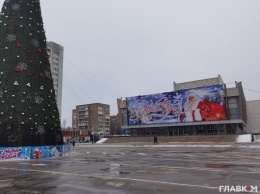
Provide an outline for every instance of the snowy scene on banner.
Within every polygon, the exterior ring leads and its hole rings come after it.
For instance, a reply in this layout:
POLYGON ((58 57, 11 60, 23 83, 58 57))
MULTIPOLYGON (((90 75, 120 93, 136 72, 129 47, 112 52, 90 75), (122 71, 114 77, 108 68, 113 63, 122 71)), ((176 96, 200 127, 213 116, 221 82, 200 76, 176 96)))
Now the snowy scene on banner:
POLYGON ((160 124, 166 123, 181 122, 211 121, 226 120, 226 113, 224 97, 224 89, 222 85, 213 85, 215 86, 210 86, 186 90, 182 90, 171 92, 140 96, 130 97, 126 98, 128 111, 128 124, 131 125, 160 124))

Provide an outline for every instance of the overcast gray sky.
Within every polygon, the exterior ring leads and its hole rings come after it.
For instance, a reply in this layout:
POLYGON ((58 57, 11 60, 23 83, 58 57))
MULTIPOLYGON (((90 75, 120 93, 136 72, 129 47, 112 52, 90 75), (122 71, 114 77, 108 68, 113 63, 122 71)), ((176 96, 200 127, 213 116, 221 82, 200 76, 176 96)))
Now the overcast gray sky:
MULTIPOLYGON (((42 13, 47 40, 55 42, 63 46, 65 50, 64 63, 63 92, 62 119, 67 120, 67 125, 71 126, 71 112, 76 105, 92 103, 103 103, 111 105, 111 116, 117 113, 117 98, 173 91, 173 82, 185 82, 215 77, 220 75, 228 87, 234 87, 234 81, 242 81, 247 100, 260 100, 260 94, 260 8, 260 0, 254 0, 41 0, 42 13)), ((1 6, 5 0, 0 0, 1 6)))

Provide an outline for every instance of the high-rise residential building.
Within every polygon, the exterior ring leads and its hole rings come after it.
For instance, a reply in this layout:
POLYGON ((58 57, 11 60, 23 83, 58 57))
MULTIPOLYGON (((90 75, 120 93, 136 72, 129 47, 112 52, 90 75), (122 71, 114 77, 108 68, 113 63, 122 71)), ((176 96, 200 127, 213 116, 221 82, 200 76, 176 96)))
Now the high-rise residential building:
POLYGON ((121 130, 121 124, 120 120, 121 122, 120 115, 118 114, 116 115, 110 116, 110 135, 121 135, 122 131, 121 130))
POLYGON ((47 51, 50 56, 49 60, 51 65, 51 69, 54 87, 58 109, 61 116, 62 98, 62 91, 63 73, 63 62, 64 50, 63 46, 53 42, 47 42, 47 51))
POLYGON ((72 110, 72 130, 75 131, 80 131, 80 134, 88 134, 85 136, 89 136, 91 134, 93 134, 101 136, 109 135, 110 133, 110 106, 106 104, 98 103, 92 103, 94 104, 90 104, 80 105, 76 106, 76 109, 72 110))

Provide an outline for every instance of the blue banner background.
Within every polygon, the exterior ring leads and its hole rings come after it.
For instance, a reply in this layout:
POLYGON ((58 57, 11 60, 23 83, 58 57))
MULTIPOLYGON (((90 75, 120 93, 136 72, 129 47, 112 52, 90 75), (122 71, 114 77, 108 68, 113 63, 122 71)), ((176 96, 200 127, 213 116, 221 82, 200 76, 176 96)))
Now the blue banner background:
MULTIPOLYGON (((140 96, 130 97, 126 98, 127 105, 128 111, 128 125, 135 125, 158 124, 180 122, 190 122, 195 121, 196 114, 199 114, 195 112, 196 106, 203 104, 198 102, 204 102, 204 109, 206 110, 205 106, 213 111, 212 105, 219 105, 218 110, 215 107, 214 111, 218 111, 224 115, 220 118, 216 118, 216 120, 221 120, 225 119, 226 115, 224 107, 224 89, 223 85, 213 85, 215 86, 210 86, 192 89, 186 90, 182 90, 171 92, 162 93, 140 96)), ((208 119, 214 120, 212 115, 208 112, 208 119)))

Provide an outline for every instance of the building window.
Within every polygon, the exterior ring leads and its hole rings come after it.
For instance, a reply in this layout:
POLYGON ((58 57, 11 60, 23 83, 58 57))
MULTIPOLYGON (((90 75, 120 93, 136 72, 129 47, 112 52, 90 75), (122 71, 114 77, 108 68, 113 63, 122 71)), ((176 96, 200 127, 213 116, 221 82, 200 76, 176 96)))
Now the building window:
POLYGON ((238 100, 235 96, 234 98, 228 98, 228 104, 230 115, 230 119, 235 119, 240 118, 239 115, 238 100))

